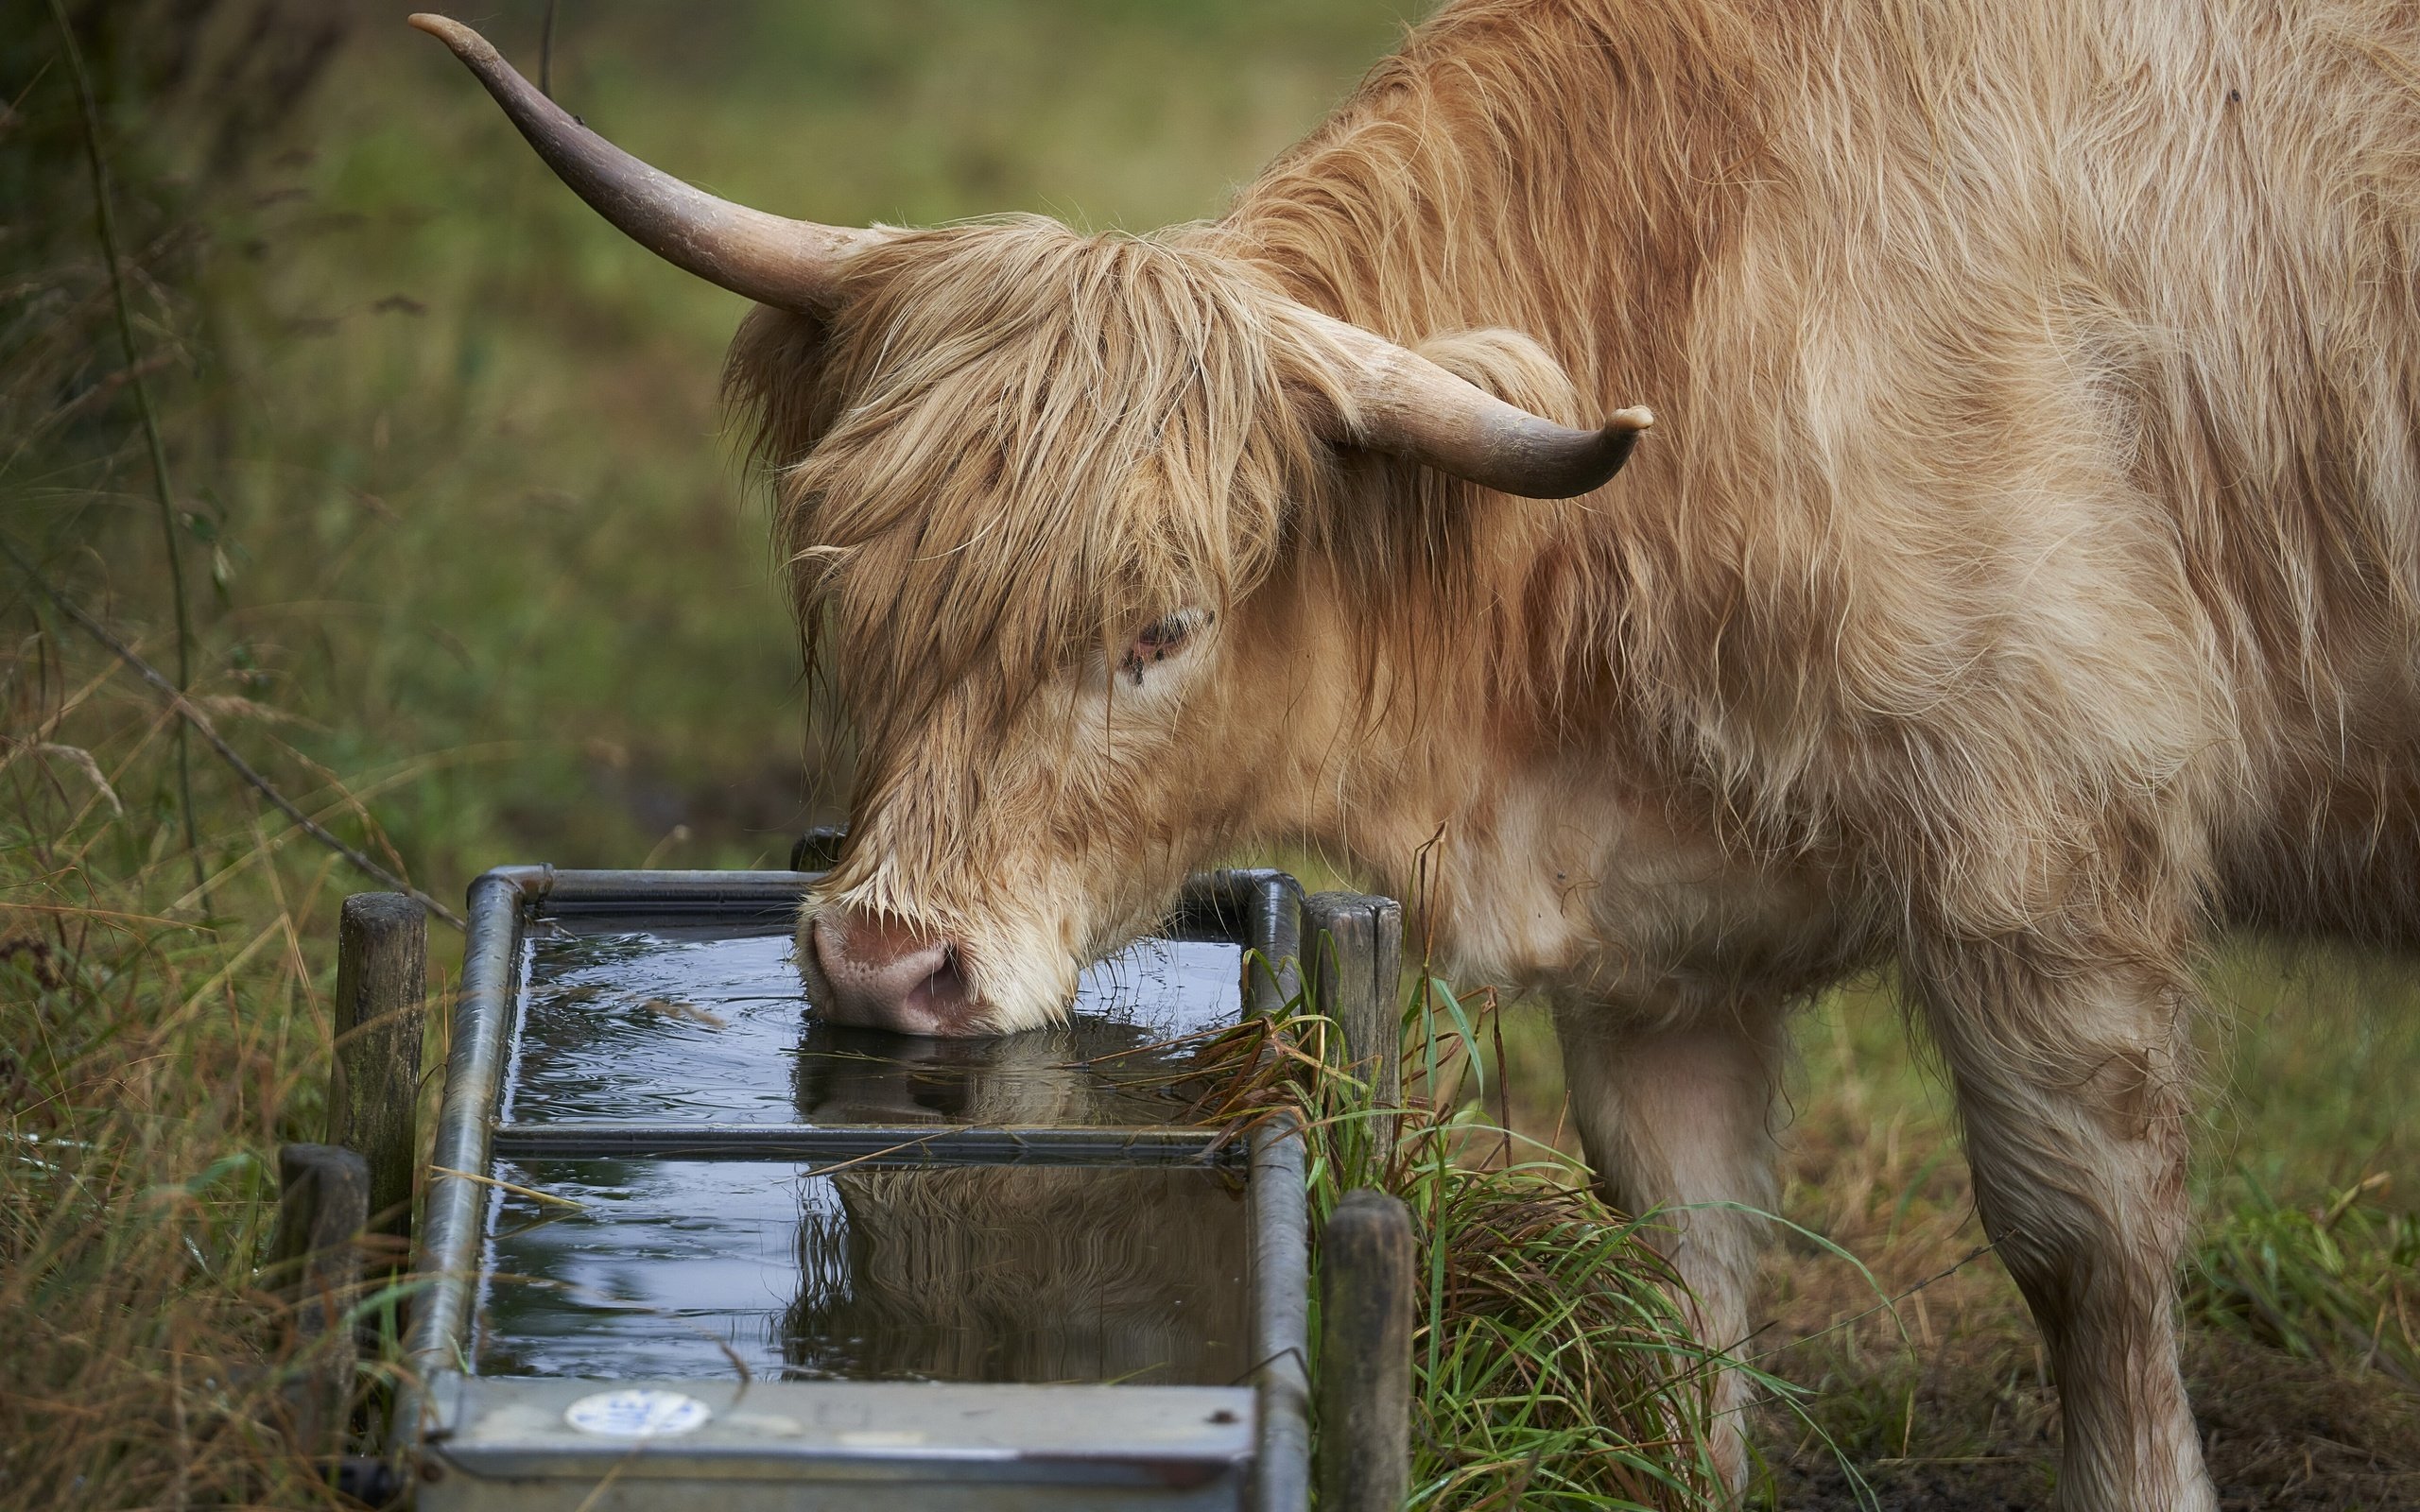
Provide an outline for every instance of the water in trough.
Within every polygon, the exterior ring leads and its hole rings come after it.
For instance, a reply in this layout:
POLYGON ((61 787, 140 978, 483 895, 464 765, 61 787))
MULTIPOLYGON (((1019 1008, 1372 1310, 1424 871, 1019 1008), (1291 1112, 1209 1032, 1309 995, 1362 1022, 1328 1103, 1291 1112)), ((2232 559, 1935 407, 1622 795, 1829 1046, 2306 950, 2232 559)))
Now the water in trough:
POLYGON ((847 1124, 959 1123, 1112 1125, 1162 1125, 1182 1120, 1187 1097, 1179 1080, 1201 1039, 1237 1021, 1242 953, 1233 944, 1146 938, 1086 971, 1065 1026, 989 1040, 940 1040, 836 1028, 812 1017, 804 999, 788 933, 735 933, 729 926, 572 927, 547 919, 527 950, 526 1009, 508 1078, 504 1117, 517 1122, 564 1118, 847 1124))
MULTIPOLYGON (((1004 1167, 816 1170, 792 1160, 579 1160, 503 1163, 490 1224, 475 1365, 482 1375, 759 1377, 987 1382, 1130 1381, 1172 1384, 1231 1383, 1249 1370, 1246 1208, 1236 1174, 1209 1168, 1004 1167)), ((830 1028, 803 1000, 787 935, 719 928, 541 922, 530 942, 504 1116, 520 1124, 569 1118, 761 1124, 1160 1125, 1186 1119, 1190 1052, 1239 1013, 1240 952, 1231 945, 1148 939, 1089 971, 1067 1026, 993 1040, 942 1042, 830 1028)))

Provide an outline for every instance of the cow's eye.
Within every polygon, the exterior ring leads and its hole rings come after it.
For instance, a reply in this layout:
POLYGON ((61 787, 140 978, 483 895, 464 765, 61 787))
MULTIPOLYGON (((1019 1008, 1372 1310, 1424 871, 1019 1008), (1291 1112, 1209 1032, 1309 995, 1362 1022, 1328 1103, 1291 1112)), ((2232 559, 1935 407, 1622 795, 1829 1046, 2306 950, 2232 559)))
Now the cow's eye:
POLYGON ((1164 653, 1181 644, 1191 631, 1190 616, 1179 614, 1166 617, 1151 624, 1139 634, 1136 644, 1139 650, 1164 653))
POLYGON ((1164 661, 1181 648, 1189 636, 1210 618, 1209 611, 1188 610, 1166 616, 1151 623, 1139 631, 1121 661, 1119 669, 1138 686, 1142 683, 1146 666, 1164 661))

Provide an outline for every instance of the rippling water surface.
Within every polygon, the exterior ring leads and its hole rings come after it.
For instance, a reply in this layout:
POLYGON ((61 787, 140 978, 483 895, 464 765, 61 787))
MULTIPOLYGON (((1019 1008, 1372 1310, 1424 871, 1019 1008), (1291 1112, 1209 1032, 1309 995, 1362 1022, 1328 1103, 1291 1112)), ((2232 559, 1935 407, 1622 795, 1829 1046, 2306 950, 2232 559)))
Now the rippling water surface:
POLYGON ((517 1040, 506 1117, 852 1124, 979 1123, 1150 1125, 1183 1118, 1183 1090, 1163 1085, 1179 1073, 1201 1037, 1236 1022, 1242 952, 1231 944, 1144 939, 1085 971, 1066 1026, 979 1040, 926 1040, 823 1025, 804 1000, 787 932, 735 935, 707 927, 569 928, 550 922, 527 946, 527 1010, 517 1040))

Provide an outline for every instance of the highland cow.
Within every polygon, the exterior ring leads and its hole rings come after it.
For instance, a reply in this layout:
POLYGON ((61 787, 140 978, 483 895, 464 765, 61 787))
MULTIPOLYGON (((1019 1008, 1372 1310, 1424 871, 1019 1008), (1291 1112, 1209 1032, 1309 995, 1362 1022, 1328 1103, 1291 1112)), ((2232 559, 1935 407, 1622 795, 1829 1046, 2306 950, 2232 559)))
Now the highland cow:
POLYGON ((1616 1202, 1673 1210, 1675 1255, 1709 1339, 1745 1333, 1789 1007, 1848 973, 1893 962, 1952 1081, 1985 1226, 2038 1318, 2064 1397, 2064 1502, 2074 1510, 2214 1506, 2179 1372, 2170 1295, 2182 1238, 2196 942, 2229 922, 2403 944, 2420 924, 2420 11, 2360 0, 2229 9, 2165 0, 1754 6, 1743 0, 1479 0, 1448 6, 1216 221, 1136 238, 1018 218, 930 230, 834 229, 727 205, 628 159, 544 101, 468 31, 433 19, 558 172, 619 227, 681 266, 754 300, 729 372, 771 472, 802 622, 859 736, 849 845, 801 921, 802 966, 837 1017, 938 1034, 994 1034, 1050 1021, 1083 964, 1152 918, 1204 857, 1270 839, 1318 844, 1399 889, 1420 847, 1443 834, 1426 926, 1456 974, 1527 989, 1553 1005, 1589 1160, 1616 1202))

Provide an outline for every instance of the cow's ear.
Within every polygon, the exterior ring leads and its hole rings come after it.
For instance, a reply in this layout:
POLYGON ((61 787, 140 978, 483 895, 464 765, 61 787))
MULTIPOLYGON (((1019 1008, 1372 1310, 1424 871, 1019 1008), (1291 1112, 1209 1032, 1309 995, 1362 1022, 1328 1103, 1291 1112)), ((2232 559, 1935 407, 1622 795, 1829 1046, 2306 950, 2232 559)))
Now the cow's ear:
POLYGON ((748 455, 756 465, 778 469, 795 462, 810 450, 829 421, 820 382, 826 358, 830 325, 826 318, 761 305, 753 306, 739 326, 727 354, 722 380, 722 398, 749 435, 748 455))

